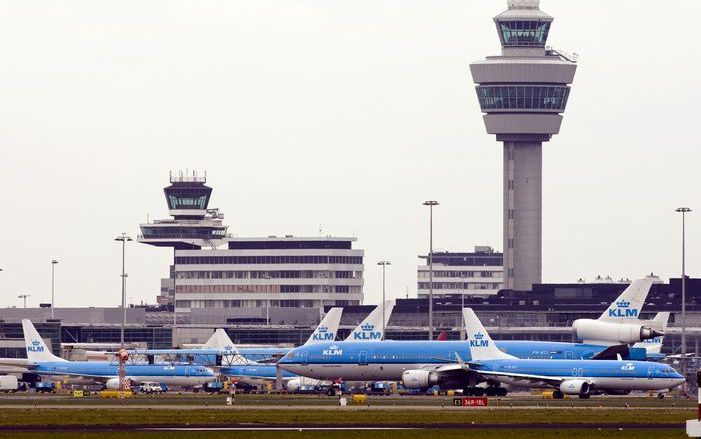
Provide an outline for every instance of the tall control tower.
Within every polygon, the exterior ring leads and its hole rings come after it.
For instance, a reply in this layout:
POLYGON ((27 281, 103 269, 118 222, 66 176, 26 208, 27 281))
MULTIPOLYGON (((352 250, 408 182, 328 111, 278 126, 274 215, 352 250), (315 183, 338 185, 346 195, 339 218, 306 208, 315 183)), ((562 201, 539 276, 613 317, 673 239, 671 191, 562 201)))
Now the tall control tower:
POLYGON ((496 140, 503 143, 503 211, 504 289, 530 291, 533 284, 541 282, 542 256, 542 143, 549 140, 553 134, 559 133, 562 117, 576 70, 576 57, 547 47, 546 43, 553 17, 539 10, 539 0, 508 0, 508 9, 494 18, 502 47, 501 55, 474 62, 470 66, 485 124, 488 134, 496 134, 496 140))

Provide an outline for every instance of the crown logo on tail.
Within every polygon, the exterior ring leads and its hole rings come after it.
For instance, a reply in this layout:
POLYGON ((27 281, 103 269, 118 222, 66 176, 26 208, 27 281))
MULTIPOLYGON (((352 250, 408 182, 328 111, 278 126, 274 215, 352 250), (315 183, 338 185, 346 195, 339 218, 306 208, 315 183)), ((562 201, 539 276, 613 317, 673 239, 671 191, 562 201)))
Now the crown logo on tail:
POLYGON ((631 303, 628 301, 624 299, 617 302, 616 301, 616 306, 618 306, 620 308, 629 308, 631 303))

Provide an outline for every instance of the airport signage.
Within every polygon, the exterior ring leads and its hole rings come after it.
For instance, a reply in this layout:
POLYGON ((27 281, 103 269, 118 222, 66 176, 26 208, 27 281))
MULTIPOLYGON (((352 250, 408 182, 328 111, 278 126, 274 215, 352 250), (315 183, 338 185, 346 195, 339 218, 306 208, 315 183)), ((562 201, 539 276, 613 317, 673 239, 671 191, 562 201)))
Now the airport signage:
POLYGON ((488 398, 484 397, 464 397, 460 398, 453 398, 453 405, 457 407, 484 407, 488 406, 488 398))

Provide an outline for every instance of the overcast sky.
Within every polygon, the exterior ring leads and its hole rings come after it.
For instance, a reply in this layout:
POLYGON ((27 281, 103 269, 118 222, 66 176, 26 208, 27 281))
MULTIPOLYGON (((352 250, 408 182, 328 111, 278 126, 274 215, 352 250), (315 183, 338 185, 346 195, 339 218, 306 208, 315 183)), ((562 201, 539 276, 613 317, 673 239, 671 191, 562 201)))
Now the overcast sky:
MULTIPOLYGON (((465 251, 482 244, 502 248, 502 148, 484 129, 467 64, 500 51, 492 18, 506 8, 505 0, 439 0, 61 1, 0 1, 0 121, 2 205, 0 220, 0 306, 22 305, 18 294, 31 294, 30 305, 50 301, 51 258, 57 258, 57 306, 111 306, 120 302, 120 248, 113 238, 122 231, 137 236, 141 221, 168 216, 163 194, 170 169, 205 169, 214 192, 210 206, 221 208, 235 236, 300 235, 327 234, 358 237, 357 247, 365 250, 366 304, 379 301, 381 278, 377 260, 391 260, 387 281, 389 297, 415 296, 417 256, 428 248, 428 210, 420 204, 428 198, 440 201, 434 216, 435 249, 465 251)), ((545 282, 564 282, 604 275, 633 278, 653 272, 667 278, 680 272, 681 217, 673 209, 683 204, 700 210, 687 218, 687 267, 691 275, 700 275, 701 237, 700 67, 697 28, 681 18, 701 16, 701 1, 692 0, 660 2, 612 0, 543 0, 540 7, 555 17, 548 44, 581 55, 561 132, 544 147, 543 273, 545 282)), ((131 242, 128 249, 129 301, 153 302, 172 256, 171 251, 131 242)))

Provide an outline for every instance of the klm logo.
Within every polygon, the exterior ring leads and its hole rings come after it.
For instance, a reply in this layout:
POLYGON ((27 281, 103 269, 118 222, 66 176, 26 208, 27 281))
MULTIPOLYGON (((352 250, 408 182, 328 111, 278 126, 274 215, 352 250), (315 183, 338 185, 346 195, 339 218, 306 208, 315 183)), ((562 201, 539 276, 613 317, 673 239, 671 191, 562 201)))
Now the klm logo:
POLYGON ((326 341, 333 340, 334 336, 335 335, 329 332, 327 327, 323 326, 320 326, 314 334, 313 333, 312 339, 316 341, 326 341))
POLYGON ((322 355, 327 356, 339 356, 343 355, 343 351, 336 345, 331 345, 326 349, 322 350, 322 355))
POLYGON ((374 331, 374 325, 370 324, 371 323, 366 323, 361 326, 361 332, 354 332, 353 335, 354 340, 381 340, 382 336, 382 333, 378 331, 374 331))
POLYGON ((36 353, 43 352, 45 350, 43 346, 41 346, 41 342, 37 341, 33 341, 30 346, 27 346, 27 351, 36 353))
POLYGON ((621 371, 634 371, 635 369, 635 367, 633 363, 627 363, 621 367, 621 371))
POLYGON ((608 310, 608 316, 613 317, 638 318, 638 309, 630 309, 630 302, 624 299, 615 303, 617 308, 611 309, 608 310))
POLYGON ((484 338, 484 334, 481 333, 481 332, 477 332, 479 333, 474 334, 473 339, 469 340, 469 346, 472 347, 488 347, 489 345, 489 340, 485 340, 484 338))
POLYGON ((643 343, 648 344, 661 344, 662 342, 662 337, 660 336, 661 337, 657 337, 650 339, 643 340, 643 343))
POLYGON ((233 346, 231 345, 226 345, 228 346, 224 346, 224 350, 228 352, 232 351, 233 350, 233 346))

